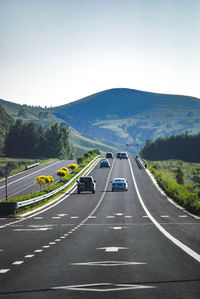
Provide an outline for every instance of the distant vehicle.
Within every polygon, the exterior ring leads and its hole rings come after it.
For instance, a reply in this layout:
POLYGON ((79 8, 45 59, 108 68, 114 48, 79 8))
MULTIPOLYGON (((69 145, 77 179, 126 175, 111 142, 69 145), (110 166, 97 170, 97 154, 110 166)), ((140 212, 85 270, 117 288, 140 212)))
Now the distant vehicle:
POLYGON ((107 154, 106 152, 106 158, 112 158, 113 160, 113 153, 112 152, 108 152, 107 154))
POLYGON ((120 155, 120 159, 128 159, 128 154, 125 152, 121 152, 120 155))
POLYGON ((80 192, 85 191, 92 191, 90 192, 95 193, 96 187, 96 182, 93 178, 92 176, 87 176, 89 177, 80 177, 78 181, 77 182, 78 184, 77 189, 77 193, 80 194, 80 192))
POLYGON ((105 167, 110 167, 110 161, 109 163, 108 159, 102 159, 100 162, 100 168, 105 167))
POLYGON ((120 158, 120 154, 122 153, 118 152, 116 156, 118 158, 120 158))
POLYGON ((111 181, 112 185, 112 191, 119 190, 129 191, 128 190, 128 181, 124 178, 114 178, 112 182, 111 181))

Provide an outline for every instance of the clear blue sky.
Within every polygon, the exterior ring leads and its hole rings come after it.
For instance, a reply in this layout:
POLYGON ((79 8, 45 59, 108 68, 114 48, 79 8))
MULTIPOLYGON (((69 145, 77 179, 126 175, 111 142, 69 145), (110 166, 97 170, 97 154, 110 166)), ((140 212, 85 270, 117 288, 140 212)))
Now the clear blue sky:
POLYGON ((106 89, 121 87, 154 92, 194 96, 200 98, 200 0, 194 0, 0 0, 0 98, 22 104, 48 106, 58 106, 106 89))

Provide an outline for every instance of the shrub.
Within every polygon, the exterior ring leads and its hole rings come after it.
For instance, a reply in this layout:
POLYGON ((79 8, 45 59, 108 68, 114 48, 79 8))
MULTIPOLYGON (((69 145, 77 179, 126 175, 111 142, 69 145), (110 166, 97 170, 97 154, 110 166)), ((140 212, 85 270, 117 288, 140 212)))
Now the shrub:
POLYGON ((57 175, 60 176, 60 180, 63 176, 64 178, 68 173, 69 175, 69 170, 66 168, 68 170, 60 169, 57 171, 57 175))
POLYGON ((77 163, 80 164, 82 164, 84 160, 84 158, 85 157, 81 156, 77 159, 77 163))
POLYGON ((68 166, 70 169, 74 169, 78 167, 79 166, 75 163, 73 163, 68 166))

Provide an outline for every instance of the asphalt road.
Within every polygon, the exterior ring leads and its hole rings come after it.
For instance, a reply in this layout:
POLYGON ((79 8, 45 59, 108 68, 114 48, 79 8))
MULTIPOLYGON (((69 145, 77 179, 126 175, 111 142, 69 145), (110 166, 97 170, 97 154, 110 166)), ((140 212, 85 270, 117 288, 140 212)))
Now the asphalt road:
MULTIPOLYGON (((9 198, 16 197, 28 194, 35 191, 39 191, 40 189, 38 185, 34 183, 35 180, 37 176, 42 175, 53 176, 54 180, 54 182, 59 181, 59 178, 56 173, 58 169, 62 167, 66 167, 72 163, 74 161, 70 160, 61 160, 59 161, 53 161, 33 168, 17 174, 8 178, 8 196, 9 198)), ((5 186, 5 179, 1 180, 0 181, 0 199, 5 199, 5 193, 6 195, 5 186)))
POLYGON ((97 189, 95 194, 89 193, 76 194, 76 189, 55 205, 44 210, 20 219, 0 219, 0 298, 58 298, 83 299, 106 298, 122 299, 131 298, 175 298, 188 299, 199 298, 200 290, 200 247, 199 220, 195 219, 168 202, 157 190, 143 168, 139 168, 135 160, 124 160, 114 159, 111 163, 111 169, 101 168, 97 165, 90 173, 97 181, 97 189), (129 190, 125 192, 112 192, 110 181, 115 177, 125 177, 129 183, 129 190))

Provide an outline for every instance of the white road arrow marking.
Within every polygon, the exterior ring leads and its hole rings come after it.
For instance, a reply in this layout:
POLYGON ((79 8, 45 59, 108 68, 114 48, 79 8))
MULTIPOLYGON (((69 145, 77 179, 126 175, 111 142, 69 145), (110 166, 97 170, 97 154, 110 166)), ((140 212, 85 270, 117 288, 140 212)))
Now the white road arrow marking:
POLYGON ((122 249, 129 249, 125 247, 103 247, 101 248, 97 248, 97 250, 105 250, 105 252, 117 252, 122 249))
POLYGON ((138 265, 142 265, 147 263, 137 262, 115 261, 100 261, 98 262, 93 262, 77 263, 71 263, 71 265, 86 266, 105 266, 103 267, 108 266, 110 267, 115 266, 123 266, 138 265))
POLYGON ((74 290, 81 291, 103 292, 118 291, 138 289, 144 289, 153 288, 157 288, 153 286, 140 285, 130 284, 121 284, 103 283, 93 283, 95 284, 76 285, 67 286, 53 287, 52 289, 74 290))

